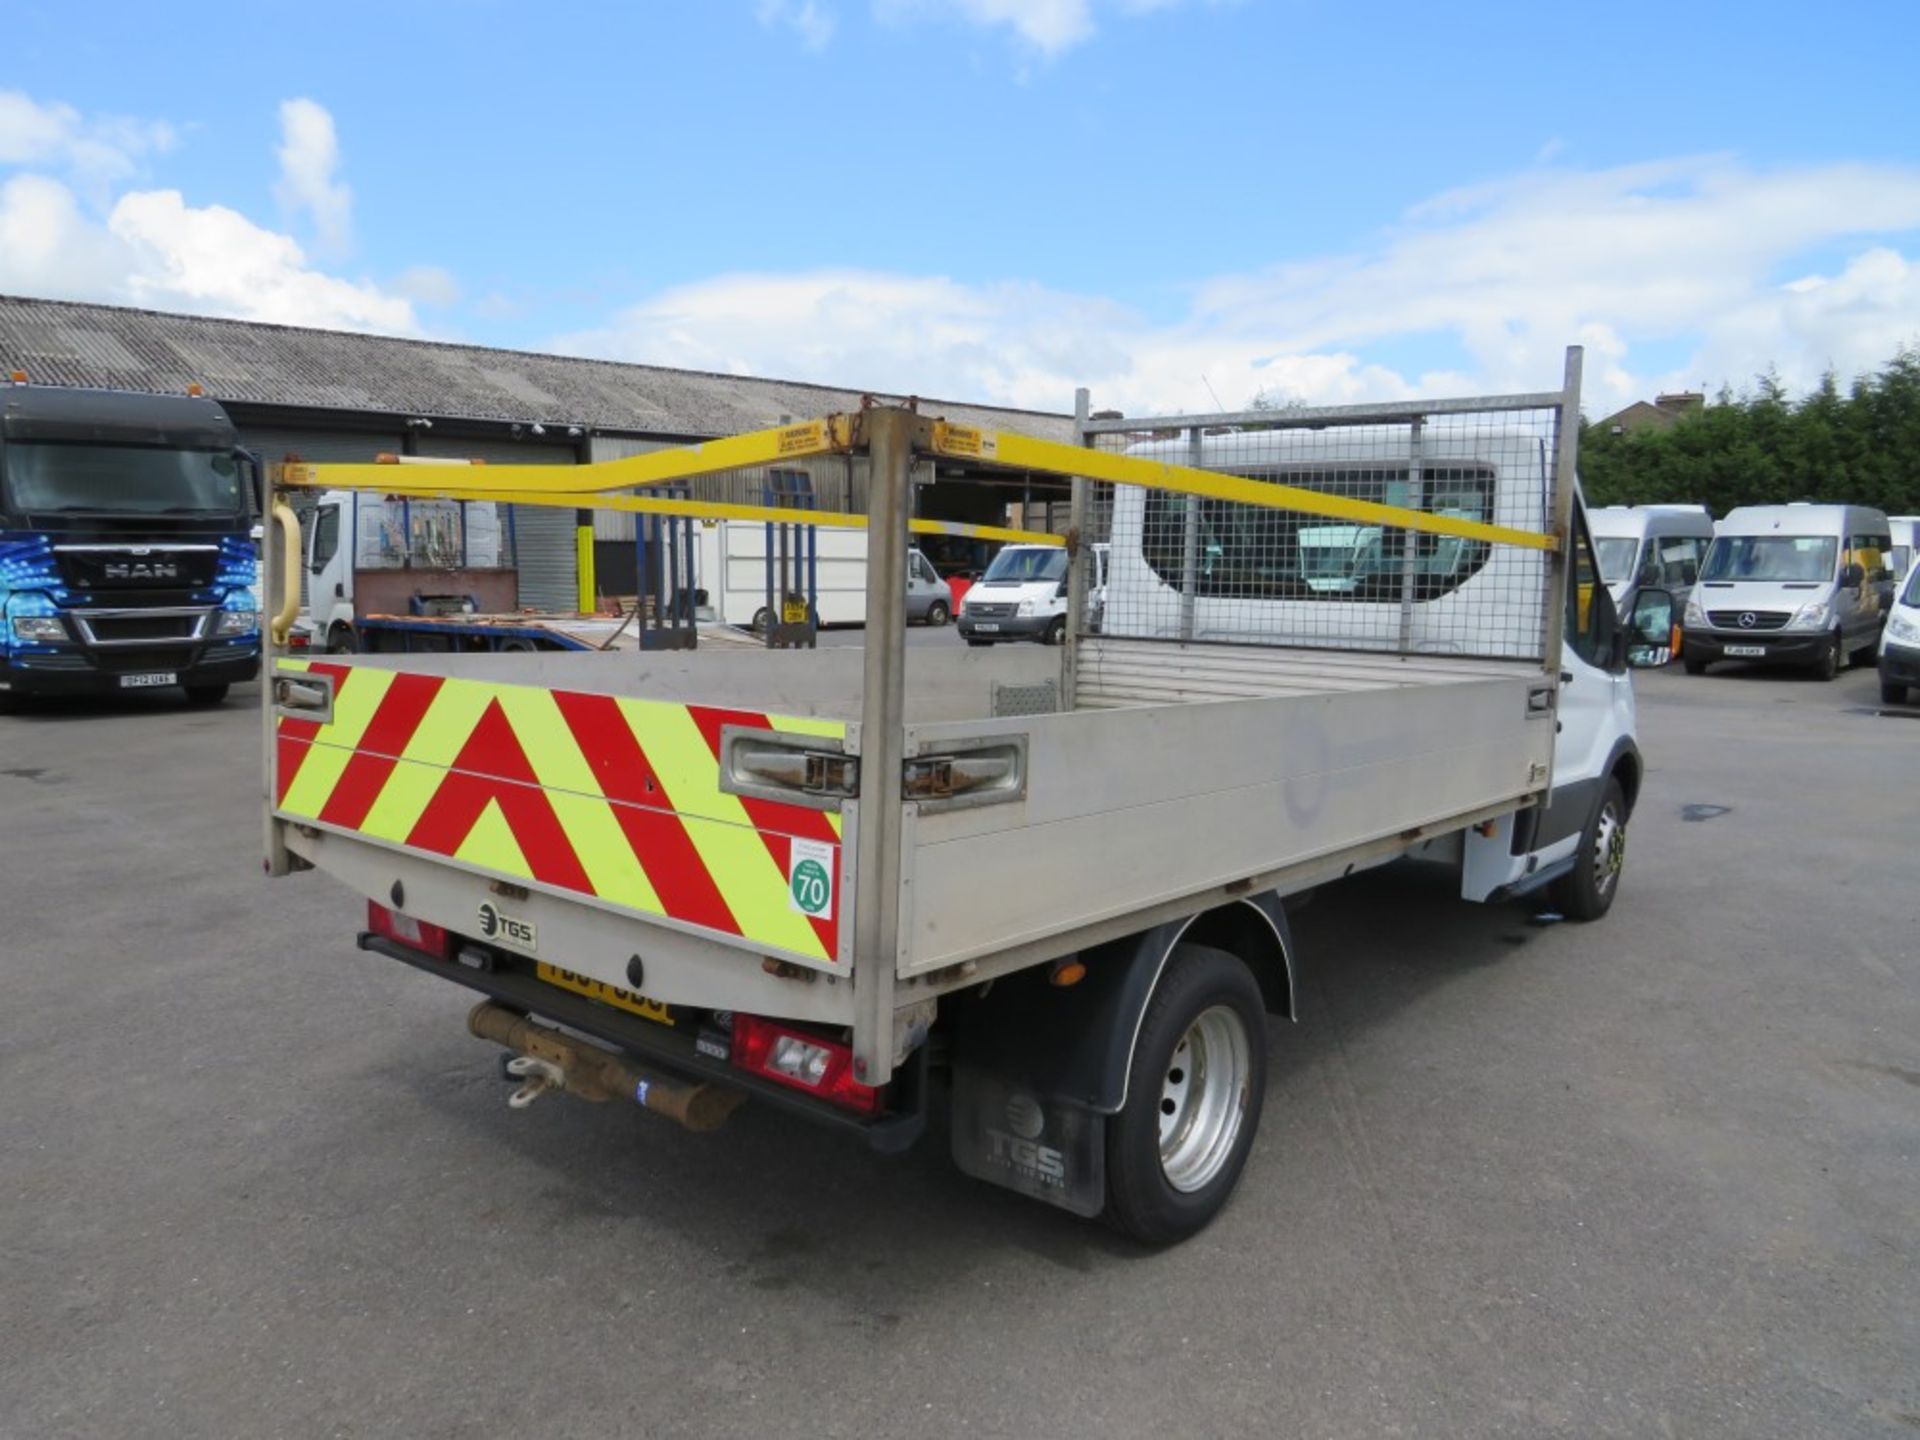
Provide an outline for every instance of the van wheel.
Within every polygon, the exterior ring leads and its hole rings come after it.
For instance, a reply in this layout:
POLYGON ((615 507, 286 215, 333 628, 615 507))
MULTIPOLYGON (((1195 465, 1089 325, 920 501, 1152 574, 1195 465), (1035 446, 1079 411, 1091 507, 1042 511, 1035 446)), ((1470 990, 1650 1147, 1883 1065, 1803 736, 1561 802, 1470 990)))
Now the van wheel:
POLYGON ((1877 644, 1870 644, 1859 649, 1849 652, 1848 663, 1851 668, 1859 668, 1877 662, 1877 644))
POLYGON ((1824 681, 1833 681, 1839 673, 1844 655, 1844 641, 1841 633, 1836 631, 1823 651, 1815 666, 1815 672, 1818 678, 1824 681))
POLYGON ((1142 1020, 1129 1070, 1126 1104, 1107 1124, 1105 1216, 1111 1224, 1147 1244, 1164 1245, 1186 1239, 1209 1224, 1229 1199, 1245 1166, 1260 1119, 1266 1081, 1266 1022, 1261 990, 1246 964, 1226 951, 1193 943, 1175 947, 1142 1020))
POLYGON ((950 616, 949 607, 943 602, 935 600, 930 606, 925 617, 925 623, 930 627, 943 627, 948 623, 950 616))
POLYGON ((1052 646, 1057 646, 1062 644, 1064 640, 1066 620, 1064 616, 1058 616, 1051 621, 1043 635, 1043 643, 1052 646))
POLYGON ((965 636, 967 645, 971 647, 981 648, 990 647, 995 643, 991 640, 965 636))
POLYGON ((1604 917, 1614 900, 1624 862, 1628 815, 1624 792, 1617 778, 1609 777, 1594 812, 1583 831, 1573 870, 1549 887, 1549 895, 1556 908, 1569 919, 1589 922, 1604 917))
POLYGON ((1683 669, 1690 676, 1697 676, 1705 674, 1709 663, 1706 659, 1688 652, 1683 649, 1682 654, 1683 669))
POLYGON ((1881 703, 1891 705, 1900 705, 1905 703, 1908 689, 1906 685, 1882 679, 1880 683, 1880 693, 1881 703))

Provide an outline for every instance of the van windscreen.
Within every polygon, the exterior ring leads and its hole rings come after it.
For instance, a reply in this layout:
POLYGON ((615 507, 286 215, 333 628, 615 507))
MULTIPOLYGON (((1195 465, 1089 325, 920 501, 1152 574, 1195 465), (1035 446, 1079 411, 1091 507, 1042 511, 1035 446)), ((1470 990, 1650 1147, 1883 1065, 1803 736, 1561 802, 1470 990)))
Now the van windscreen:
POLYGON ((1613 584, 1626 580, 1633 575, 1639 543, 1634 537, 1596 537, 1594 543, 1601 577, 1606 583, 1613 584))
POLYGON ((1700 577, 1705 581, 1818 582, 1832 581, 1836 575, 1837 540, 1830 536, 1767 536, 1720 536, 1714 540, 1700 577))

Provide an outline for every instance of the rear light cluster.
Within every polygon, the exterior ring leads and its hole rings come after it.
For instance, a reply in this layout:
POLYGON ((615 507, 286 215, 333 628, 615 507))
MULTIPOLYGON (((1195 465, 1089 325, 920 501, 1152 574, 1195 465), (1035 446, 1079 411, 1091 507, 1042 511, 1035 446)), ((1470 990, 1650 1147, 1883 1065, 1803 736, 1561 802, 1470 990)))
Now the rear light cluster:
POLYGON ((406 947, 442 960, 448 959, 451 949, 449 932, 442 927, 406 915, 369 899, 368 906, 368 927, 373 933, 406 947))
POLYGON ((731 1060, 736 1067, 863 1114, 875 1114, 881 1109, 882 1091, 854 1079, 852 1051, 848 1045, 758 1017, 735 1014, 731 1060))

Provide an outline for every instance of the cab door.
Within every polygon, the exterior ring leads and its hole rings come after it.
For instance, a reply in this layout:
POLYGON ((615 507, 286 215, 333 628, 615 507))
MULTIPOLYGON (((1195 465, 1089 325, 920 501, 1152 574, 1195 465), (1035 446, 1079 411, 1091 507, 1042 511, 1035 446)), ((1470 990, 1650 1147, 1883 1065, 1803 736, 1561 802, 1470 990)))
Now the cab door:
POLYGON ((1622 746, 1630 743, 1633 727, 1633 697, 1622 645, 1617 640, 1621 624, 1600 573, 1582 508, 1576 506, 1560 672, 1552 802, 1540 818, 1532 849, 1545 852, 1577 837, 1597 802, 1622 746))

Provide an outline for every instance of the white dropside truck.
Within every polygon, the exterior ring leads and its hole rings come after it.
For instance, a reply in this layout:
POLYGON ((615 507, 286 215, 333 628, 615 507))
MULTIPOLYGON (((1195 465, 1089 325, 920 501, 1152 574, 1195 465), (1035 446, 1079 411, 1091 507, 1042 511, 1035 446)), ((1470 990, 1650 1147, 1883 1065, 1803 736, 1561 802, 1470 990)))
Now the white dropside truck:
MULTIPOLYGON (((486 664, 458 655, 277 659, 263 714, 269 871, 322 870, 369 901, 361 947, 478 994, 468 1028, 509 1050, 518 1106, 551 1091, 637 1104, 704 1130, 749 1096, 897 1150, 921 1136, 933 1105, 950 1107, 952 1155, 963 1172, 1165 1244, 1204 1227, 1240 1183, 1260 1117, 1275 1019, 1298 1011, 1287 897, 1402 857, 1452 866, 1466 900, 1497 901, 1546 886, 1568 916, 1596 919, 1614 902, 1641 772, 1623 636, 1594 563, 1573 476, 1579 355, 1570 351, 1566 387, 1546 394, 1271 415, 1178 417, 1149 425, 1188 433, 1175 460, 1134 439, 1148 424, 1082 420, 1082 446, 975 431, 888 406, 648 461, 693 474, 819 452, 870 456, 873 476, 866 646, 805 652, 681 652, 648 658, 539 653, 486 664), (926 455, 1076 477, 1064 646, 906 647, 907 477, 926 455), (1380 528, 1357 547, 1364 586, 1321 588, 1324 539, 1300 533, 1330 524, 1380 528), (1093 545, 1111 536, 1104 627, 1087 623, 1093 545)), ((490 467, 474 481, 524 492, 542 482, 532 468, 490 467)), ((614 489, 612 469, 569 486, 614 489)))

